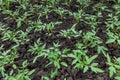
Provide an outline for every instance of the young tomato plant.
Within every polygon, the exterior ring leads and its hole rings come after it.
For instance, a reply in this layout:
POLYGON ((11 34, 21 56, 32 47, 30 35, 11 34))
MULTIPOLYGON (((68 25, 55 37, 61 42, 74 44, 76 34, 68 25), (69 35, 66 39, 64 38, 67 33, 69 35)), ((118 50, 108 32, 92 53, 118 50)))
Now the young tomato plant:
POLYGON ((108 17, 107 22, 105 22, 107 29, 108 30, 112 30, 114 32, 118 32, 117 27, 119 27, 120 26, 120 22, 118 16, 114 16, 113 14, 108 14, 109 19, 108 17))
POLYGON ((57 0, 47 0, 50 2, 48 2, 51 8, 52 7, 54 10, 57 6, 57 4, 59 0, 55 1, 57 0))
POLYGON ((109 37, 106 43, 108 44, 113 43, 114 46, 119 46, 120 44, 120 36, 119 38, 120 34, 120 33, 112 33, 111 31, 107 31, 107 34, 109 37))
POLYGON ((84 21, 83 18, 85 16, 85 12, 84 14, 83 10, 79 10, 78 12, 75 12, 70 15, 73 15, 75 20, 76 20, 76 24, 78 24, 82 21, 84 21))
POLYGON ((64 4, 65 4, 69 9, 72 3, 72 0, 65 0, 64 4))
POLYGON ((97 17, 93 15, 89 15, 85 17, 86 20, 84 22, 89 25, 90 25, 91 28, 95 30, 96 28, 96 27, 100 22, 97 21, 97 17))
POLYGON ((64 9, 59 7, 59 8, 54 10, 56 14, 57 13, 59 15, 61 20, 64 19, 64 15, 66 14, 67 10, 64 9))
POLYGON ((94 47, 102 43, 101 39, 97 36, 96 35, 96 31, 92 30, 93 31, 90 31, 85 34, 83 34, 83 42, 86 46, 93 47, 94 47))
POLYGON ((48 13, 52 12, 51 11, 49 8, 49 6, 47 6, 43 9, 42 16, 43 16, 47 17, 45 18, 48 19, 48 13))
POLYGON ((84 8, 88 7, 91 1, 92 0, 84 0, 86 1, 82 0, 77 0, 77 1, 80 5, 80 9, 84 9, 84 8))
POLYGON ((6 76, 6 72, 5 67, 8 67, 13 65, 14 63, 14 59, 18 58, 19 57, 17 53, 16 55, 17 51, 17 47, 19 46, 15 46, 11 48, 13 49, 5 50, 4 49, 2 45, 0 48, 0 72, 2 75, 2 77, 5 77, 6 76))
POLYGON ((63 51, 63 52, 58 49, 59 45, 60 46, 58 43, 54 43, 52 48, 51 46, 50 48, 46 50, 46 56, 47 54, 46 58, 50 61, 49 62, 46 66, 46 67, 50 65, 54 65, 55 68, 56 69, 51 72, 51 78, 53 78, 57 75, 58 71, 61 67, 62 66, 63 66, 67 67, 67 63, 63 61, 62 62, 62 58, 64 58, 68 56, 64 53, 66 53, 66 49, 64 50, 63 51))
POLYGON ((120 14, 120 6, 118 5, 114 5, 113 7, 115 10, 115 15, 119 16, 120 14))
POLYGON ((44 30, 45 26, 44 22, 43 24, 41 20, 36 20, 38 21, 32 22, 31 26, 32 30, 33 28, 35 33, 36 32, 44 30))
POLYGON ((17 32, 14 33, 13 31, 9 30, 5 30, 4 32, 3 30, 2 36, 3 34, 2 40, 5 41, 10 40, 14 40, 12 39, 16 37, 15 36, 19 33, 17 32))
POLYGON ((113 61, 107 53, 106 59, 107 57, 107 62, 106 62, 109 67, 109 76, 112 77, 115 75, 115 78, 114 76, 115 80, 120 80, 120 57, 116 58, 113 59, 113 61))
POLYGON ((45 25, 43 29, 44 30, 46 30, 48 34, 52 33, 55 27, 55 25, 58 25, 62 23, 63 22, 58 22, 60 21, 56 22, 51 22, 47 24, 43 24, 45 25))
POLYGON ((102 53, 105 57, 106 55, 106 51, 108 51, 108 49, 106 47, 98 45, 97 48, 97 53, 99 54, 102 53))
POLYGON ((67 66, 67 63, 61 61, 62 56, 63 57, 68 57, 64 54, 66 53, 61 52, 58 48, 60 45, 57 43, 58 44, 54 43, 54 45, 53 43, 54 47, 52 47, 46 50, 48 60, 51 61, 45 66, 51 65, 49 64, 54 64, 54 66, 58 69, 60 69, 61 65, 66 66, 67 66))
POLYGON ((17 44, 23 44, 28 41, 30 40, 27 38, 27 32, 22 32, 24 31, 19 30, 15 32, 16 31, 7 30, 3 32, 2 35, 3 35, 2 40, 5 41, 10 41, 8 40, 13 41, 17 44))
POLYGON ((12 69, 9 74, 8 73, 4 79, 7 80, 31 80, 30 76, 35 70, 34 69, 32 70, 27 69, 27 65, 29 64, 27 60, 25 60, 22 64, 22 65, 23 66, 19 67, 15 65, 12 67, 17 70, 17 74, 13 72, 15 71, 12 69))
POLYGON ((34 57, 33 63, 35 63, 38 58, 41 57, 45 58, 47 56, 45 50, 46 52, 45 46, 46 48, 46 45, 42 45, 40 38, 35 42, 34 41, 34 45, 32 46, 30 46, 29 50, 28 48, 28 52, 30 52, 32 54, 36 54, 35 59, 34 57))
POLYGON ((76 37, 81 36, 82 31, 79 31, 79 32, 75 30, 76 24, 75 24, 69 29, 65 30, 61 30, 60 35, 61 35, 69 39, 73 38, 71 37, 76 37))
POLYGON ((31 15, 30 13, 26 12, 20 17, 18 17, 16 21, 17 21, 17 26, 18 28, 22 25, 22 21, 27 27, 28 25, 28 21, 27 17, 31 15))
POLYGON ((99 68, 97 68, 98 65, 99 64, 92 61, 95 60, 98 56, 99 55, 94 55, 91 57, 87 56, 88 49, 87 51, 86 48, 82 43, 77 43, 76 45, 78 49, 72 51, 74 52, 70 54, 68 54, 68 58, 69 57, 73 58, 72 65, 74 65, 74 68, 78 68, 83 69, 83 71, 84 73, 88 71, 90 69, 94 72, 96 73, 101 72, 103 72, 103 70, 99 68))
POLYGON ((6 10, 2 11, 2 14, 5 14, 6 16, 6 14, 10 16, 11 17, 7 17, 7 19, 8 19, 16 21, 18 16, 19 16, 19 11, 18 10, 14 11, 9 10, 6 10))
POLYGON ((1 36, 3 32, 7 29, 6 25, 4 25, 4 24, 0 22, 0 34, 1 36))
POLYGON ((14 41, 18 44, 23 44, 29 41, 28 34, 27 32, 22 32, 24 31, 20 30, 18 36, 17 34, 17 38, 14 38, 13 41, 14 41))
POLYGON ((107 10, 107 8, 104 4, 100 3, 96 4, 95 3, 95 7, 94 5, 93 10, 97 12, 97 15, 98 17, 102 17, 102 11, 107 10))
POLYGON ((27 8, 30 4, 29 5, 29 0, 20 0, 18 1, 20 5, 20 6, 17 7, 20 9, 26 10, 27 8))
POLYGON ((1 9, 5 9, 9 10, 10 8, 10 1, 12 0, 0 0, 0 5, 1 9), (5 6, 5 7, 4 8, 4 6, 5 6))
POLYGON ((49 33, 51 33, 55 27, 55 24, 52 22, 48 24, 45 24, 45 26, 44 30, 45 30, 49 33))

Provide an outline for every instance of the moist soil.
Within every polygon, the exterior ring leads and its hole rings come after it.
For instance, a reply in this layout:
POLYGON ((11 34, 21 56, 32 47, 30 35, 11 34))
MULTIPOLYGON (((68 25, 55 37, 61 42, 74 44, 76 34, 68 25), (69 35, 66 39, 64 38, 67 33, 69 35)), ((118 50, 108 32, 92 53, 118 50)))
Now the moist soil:
MULTIPOLYGON (((57 14, 53 13, 48 13, 49 17, 47 20, 44 16, 39 19, 41 19, 43 23, 55 22, 56 21, 60 21, 64 22, 60 25, 57 25, 53 31, 51 36, 47 36, 45 33, 47 32, 45 31, 37 32, 31 31, 28 36, 30 40, 30 41, 24 44, 19 46, 18 53, 20 57, 15 60, 15 64, 17 65, 21 65, 24 60, 28 60, 29 61, 29 65, 26 67, 30 70, 35 69, 37 70, 31 75, 31 79, 34 80, 40 80, 41 78, 41 76, 49 76, 52 69, 53 70, 54 70, 54 66, 52 64, 47 67, 44 66, 48 63, 48 60, 44 58, 40 58, 34 63, 32 63, 33 59, 34 59, 35 55, 32 55, 26 51, 28 50, 30 45, 33 45, 35 41, 39 38, 41 38, 42 43, 47 45, 48 48, 52 46, 53 46, 52 42, 58 42, 62 45, 58 48, 62 51, 64 48, 68 48, 71 50, 75 49, 74 43, 75 44, 78 42, 82 42, 82 38, 80 37, 72 38, 69 40, 64 37, 58 37, 59 31, 63 29, 69 29, 75 22, 74 18, 69 15, 65 15, 66 17, 66 19, 61 20, 57 14)), ((68 58, 62 60, 68 63, 68 67, 66 67, 62 66, 59 70, 58 75, 52 80, 64 80, 65 76, 67 79, 68 80, 114 80, 114 79, 109 77, 108 71, 108 67, 105 62, 106 60, 105 58, 101 53, 98 58, 95 60, 99 63, 99 67, 106 71, 103 73, 96 73, 89 71, 85 73, 80 69, 74 69, 72 64, 71 66, 71 63, 72 59, 68 58)), ((103 17, 99 18, 98 21, 102 22, 97 26, 99 29, 97 35, 99 37, 102 39, 103 43, 102 45, 103 45, 108 48, 108 52, 110 56, 111 57, 116 56, 116 57, 120 56, 120 48, 116 48, 111 44, 109 45, 105 44, 105 43, 108 38, 107 34, 104 32, 106 29, 104 22, 105 21, 107 17, 105 16, 109 13, 105 12, 103 12, 103 17)), ((13 20, 6 20, 4 19, 10 15, 5 15, 1 13, 0 14, 0 22, 7 24, 8 27, 10 27, 10 29, 14 31, 15 30, 16 22, 13 20)), ((96 13, 92 10, 92 6, 100 2, 100 0, 93 0, 93 1, 89 7, 85 9, 85 12, 89 14, 94 14, 96 13)), ((91 30, 89 26, 85 25, 84 23, 80 23, 77 27, 76 30, 83 30, 85 33, 91 30)), ((4 44, 6 50, 12 47, 15 43, 11 41, 4 41, 0 40, 0 44, 4 44)), ((73 1, 73 2, 69 9, 65 6, 60 4, 59 6, 70 10, 73 12, 77 12, 77 8, 73 5, 77 4, 77 3, 73 1)), ((115 3, 111 1, 107 2, 109 1, 103 3, 107 6, 111 9, 112 9, 112 5, 115 3)), ((96 51, 94 48, 88 48, 90 55, 93 55, 96 51)), ((18 29, 25 31, 28 26, 25 25, 25 24, 21 24, 23 25, 18 29)), ((15 6, 16 6, 20 5, 16 3, 12 3, 12 5, 10 9, 14 11, 15 10, 15 6)), ((37 20, 38 15, 37 17, 37 15, 35 16, 30 17, 31 20, 37 20)), ((9 64, 6 68, 6 69, 8 73, 11 69, 11 67, 9 64)), ((30 1, 34 4, 37 4, 33 1, 30 1)), ((2 80, 2 77, 1 78, 2 80)))

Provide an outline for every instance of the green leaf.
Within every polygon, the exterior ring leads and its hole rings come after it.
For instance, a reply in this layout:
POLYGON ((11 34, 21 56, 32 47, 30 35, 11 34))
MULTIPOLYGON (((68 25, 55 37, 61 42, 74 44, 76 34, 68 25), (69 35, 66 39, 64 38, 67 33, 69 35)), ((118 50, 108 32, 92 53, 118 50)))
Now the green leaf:
POLYGON ((38 55, 34 58, 33 63, 37 62, 35 61, 41 56, 39 55, 38 55))
POLYGON ((58 71, 57 69, 54 71, 52 71, 50 76, 52 77, 50 78, 53 78, 57 75, 58 71))
POLYGON ((34 70, 29 71, 28 75, 30 75, 34 73, 35 71, 35 69, 32 69, 34 70))
POLYGON ((21 25, 21 21, 18 21, 17 24, 18 29, 21 25))
POLYGON ((117 69, 120 69, 120 65, 115 65, 113 66, 117 69))
POLYGON ((107 43, 111 43, 115 42, 115 39, 108 39, 106 43, 109 44, 107 43))
POLYGON ((58 61, 54 61, 54 66, 59 69, 60 67, 60 65, 58 61))
POLYGON ((49 63, 44 66, 47 67, 54 62, 49 62, 49 63))
POLYGON ((106 53, 104 52, 108 50, 106 47, 102 46, 98 46, 97 50, 99 54, 102 53, 106 53))
POLYGON ((16 69, 17 69, 17 67, 14 63, 13 65, 13 68, 16 69))
POLYGON ((83 70, 84 73, 88 71, 89 67, 87 66, 85 66, 83 70))
POLYGON ((25 74, 22 73, 17 75, 17 80, 22 79, 23 79, 23 75, 25 74))
POLYGON ((49 77, 44 76, 42 80, 50 80, 49 77))
POLYGON ((110 67, 109 68, 109 76, 112 77, 115 72, 116 74, 116 69, 112 66, 110 67))
POLYGON ((120 45, 120 40, 117 40, 119 45, 120 45))
POLYGON ((92 56, 90 59, 89 57, 88 64, 89 64, 95 59, 99 56, 97 55, 92 56))
POLYGON ((3 66, 1 67, 0 68, 0 72, 4 78, 5 74, 5 70, 3 66))
POLYGON ((73 54, 68 54, 68 57, 75 58, 75 55, 73 54))
POLYGON ((91 67, 91 70, 96 73, 100 73, 104 72, 102 69, 94 67, 91 67))
POLYGON ((115 78, 116 80, 120 80, 120 76, 116 76, 115 78))
POLYGON ((25 76, 25 78, 24 76, 25 80, 32 80, 28 77, 30 76, 25 76))
POLYGON ((98 63, 92 63, 91 66, 94 67, 98 65, 98 63))
POLYGON ((110 54, 106 54, 108 64, 109 63, 111 63, 111 59, 109 55, 110 54))
POLYGON ((79 60, 75 59, 72 61, 72 65, 76 64, 78 61, 79 60))
POLYGON ((78 63, 76 64, 75 64, 74 68, 82 68, 83 66, 83 64, 82 63, 78 63))
POLYGON ((29 64, 27 60, 25 60, 22 65, 24 68, 27 67, 28 63, 29 64))
POLYGON ((10 73, 11 76, 13 74, 13 70, 11 70, 10 73))
POLYGON ((66 67, 68 66, 67 63, 63 62, 61 62, 61 66, 62 65, 66 67))

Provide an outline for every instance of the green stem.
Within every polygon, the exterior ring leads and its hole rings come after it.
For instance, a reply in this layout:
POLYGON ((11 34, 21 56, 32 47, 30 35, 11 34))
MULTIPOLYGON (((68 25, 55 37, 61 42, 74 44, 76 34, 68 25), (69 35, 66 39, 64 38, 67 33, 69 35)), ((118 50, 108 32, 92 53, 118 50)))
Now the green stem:
POLYGON ((10 1, 8 0, 6 0, 6 4, 5 4, 7 9, 9 10, 10 6, 10 1))

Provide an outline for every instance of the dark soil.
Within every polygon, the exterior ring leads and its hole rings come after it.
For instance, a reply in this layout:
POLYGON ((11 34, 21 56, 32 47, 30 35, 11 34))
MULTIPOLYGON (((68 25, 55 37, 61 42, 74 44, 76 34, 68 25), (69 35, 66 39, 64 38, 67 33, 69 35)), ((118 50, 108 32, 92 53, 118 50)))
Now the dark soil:
MULTIPOLYGON (((40 80, 41 78, 41 76, 50 76, 51 69, 52 70, 54 70, 54 66, 52 65, 45 67, 45 66, 48 62, 48 60, 43 58, 39 58, 35 63, 32 63, 33 59, 34 59, 35 55, 32 55, 29 53, 27 51, 30 45, 33 45, 34 41, 35 41, 39 38, 41 38, 43 44, 47 44, 47 47, 51 47, 53 42, 58 42, 62 45, 59 47, 61 51, 62 50, 65 48, 68 48, 72 50, 76 48, 73 45, 78 42, 82 42, 82 38, 81 37, 73 38, 69 40, 63 37, 58 37, 59 31, 63 29, 67 29, 75 23, 75 21, 72 16, 66 15, 67 17, 66 19, 60 20, 57 14, 51 14, 50 12, 48 20, 43 17, 41 18, 42 22, 46 23, 58 21, 58 20, 63 22, 61 25, 57 25, 55 29, 55 31, 54 29, 51 36, 49 36, 45 35, 46 31, 38 32, 33 32, 29 33, 28 38, 29 36, 30 40, 29 42, 24 44, 24 45, 19 46, 18 54, 21 56, 17 59, 16 58, 15 64, 20 65, 21 65, 24 60, 28 60, 29 62, 28 69, 33 70, 31 69, 36 69, 36 71, 31 75, 31 79, 34 80, 40 80)), ((105 62, 107 60, 103 57, 102 53, 96 60, 99 64, 100 65, 99 67, 105 70, 105 72, 100 74, 94 73, 90 71, 86 72, 88 73, 83 73, 81 69, 74 69, 71 63, 72 60, 68 58, 63 60, 69 64, 68 67, 61 67, 59 70, 58 75, 52 80, 64 80, 65 76, 67 79, 68 80, 115 80, 111 78, 110 79, 108 72, 108 67, 105 62)), ((105 40, 106 41, 108 37, 106 33, 104 32, 106 29, 104 22, 106 19, 106 15, 109 13, 103 12, 103 17, 98 20, 103 22, 97 26, 99 29, 97 35, 99 37, 102 39, 103 43, 102 45, 103 45, 109 49, 108 52, 109 53, 111 57, 116 56, 116 57, 120 56, 120 48, 115 48, 111 45, 113 44, 107 45, 105 44, 105 40)), ((3 19, 5 18, 9 15, 5 15, 1 13, 0 14, 0 22, 1 22, 8 25, 10 29, 14 31, 15 29, 16 24, 14 20, 7 20, 3 19)), ((77 26, 77 30, 82 30, 85 32, 92 30, 86 24, 82 23, 77 26)), ((85 10, 86 13, 91 14, 95 14, 95 12, 91 10, 93 5, 100 2, 100 0, 93 0, 92 4, 85 10)), ((11 48, 14 44, 12 41, 8 41, 6 42, 0 41, 0 44, 4 44, 5 45, 5 49, 11 48)), ((73 3, 71 6, 70 10, 74 12, 78 11, 76 10, 78 9, 72 6, 76 3, 73 3)), ((94 49, 90 48, 89 51, 90 55, 92 55, 97 51, 94 49)), ((115 3, 111 2, 104 2, 105 5, 110 7, 111 6, 115 3)), ((11 4, 14 5, 9 9, 14 10, 15 10, 14 6, 19 6, 19 4, 15 3, 11 4)), ((23 24, 25 26, 21 26, 21 30, 25 31, 27 26, 23 24)), ((10 72, 8 71, 12 68, 9 66, 6 67, 7 72, 10 72)), ((37 18, 37 16, 35 16, 31 18, 34 20, 38 19, 37 18)), ((66 8, 66 6, 59 5, 62 6, 64 8, 66 8)), ((34 1, 33 4, 35 4, 34 1)))

